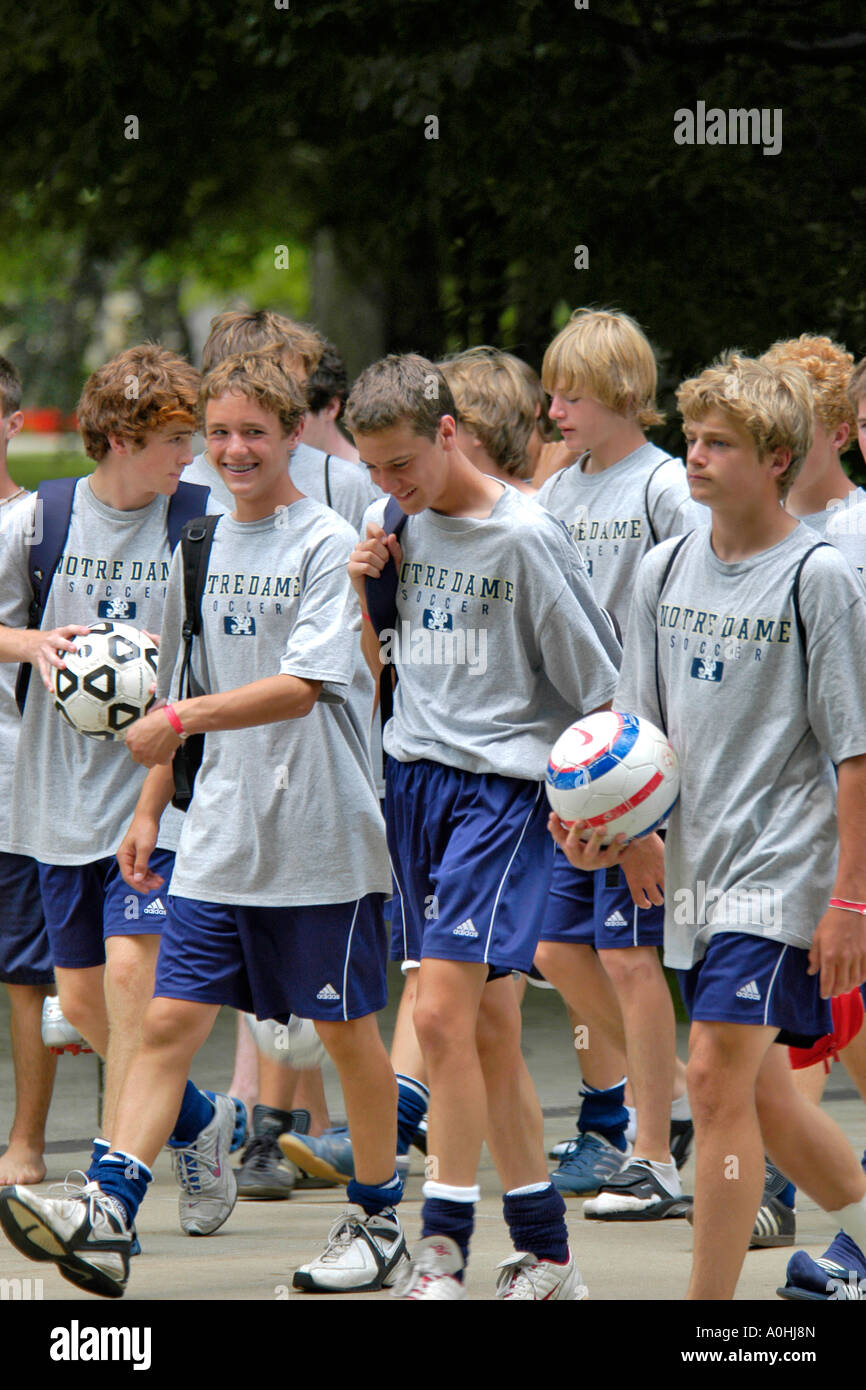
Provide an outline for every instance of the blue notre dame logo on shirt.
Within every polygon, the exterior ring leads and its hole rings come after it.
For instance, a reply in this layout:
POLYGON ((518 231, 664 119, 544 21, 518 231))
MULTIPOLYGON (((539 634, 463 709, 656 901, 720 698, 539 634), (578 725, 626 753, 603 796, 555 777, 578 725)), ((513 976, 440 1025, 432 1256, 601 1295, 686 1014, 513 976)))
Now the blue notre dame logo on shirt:
POLYGON ((424 609, 423 614, 423 627, 433 631, 450 631, 453 627, 453 616, 449 613, 439 609, 424 609))
POLYGON ((703 681, 721 682, 725 663, 711 658, 696 658, 692 661, 691 670, 691 676, 703 681))
POLYGON ((248 615, 242 615, 240 616, 228 616, 224 617, 224 632, 229 635, 255 635, 256 628, 254 618, 248 615))
POLYGON ((98 617, 102 619, 130 619, 136 616, 137 607, 136 602, 122 599, 101 600, 98 604, 98 617))

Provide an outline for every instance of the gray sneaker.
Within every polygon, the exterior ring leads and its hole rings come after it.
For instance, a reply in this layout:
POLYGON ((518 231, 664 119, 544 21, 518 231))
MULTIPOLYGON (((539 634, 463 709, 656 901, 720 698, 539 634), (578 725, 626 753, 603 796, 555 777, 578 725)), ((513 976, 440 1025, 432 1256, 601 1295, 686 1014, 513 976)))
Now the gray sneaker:
POLYGON ((231 1213, 237 1200, 237 1186, 235 1174, 228 1161, 236 1128, 236 1108, 232 1097, 217 1093, 212 1096, 215 1107, 213 1119, 198 1135, 192 1144, 182 1148, 172 1147, 170 1151, 174 1174, 182 1191, 179 1200, 179 1217, 181 1227, 186 1234, 193 1236, 209 1235, 221 1227, 231 1213))
POLYGON ((285 1200, 289 1198, 299 1175, 297 1166, 283 1156, 278 1143, 279 1135, 292 1129, 293 1118, 291 1113, 257 1103, 253 1110, 253 1134, 242 1152, 240 1164, 236 1171, 238 1198, 249 1200, 285 1200))

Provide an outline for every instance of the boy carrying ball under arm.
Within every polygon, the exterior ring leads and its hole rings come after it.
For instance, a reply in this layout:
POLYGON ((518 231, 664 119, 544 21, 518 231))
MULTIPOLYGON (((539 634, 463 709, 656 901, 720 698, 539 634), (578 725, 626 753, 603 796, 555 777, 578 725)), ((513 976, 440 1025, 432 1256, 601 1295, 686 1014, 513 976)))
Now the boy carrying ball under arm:
MULTIPOLYGON (((181 833, 153 998, 144 1017, 142 1039, 121 1095, 111 1151, 79 1199, 55 1202, 18 1187, 0 1197, 0 1220, 19 1250, 39 1260, 52 1248, 63 1276, 95 1292, 118 1297, 127 1282, 131 1223, 151 1179, 150 1166, 168 1138, 185 1088, 188 1069, 223 1003, 285 1021, 290 1013, 313 1018, 341 1077, 357 1170, 348 1194, 354 1208, 335 1223, 323 1256, 295 1273, 296 1287, 334 1291, 372 1289, 391 1283, 406 1260, 405 1240, 393 1209, 402 1192, 394 1170, 397 1089, 374 1016, 384 1004, 387 939, 381 907, 391 888, 386 847, 362 731, 345 704, 356 656, 347 568, 355 533, 333 512, 297 492, 286 467, 306 405, 300 390, 271 353, 227 357, 202 383, 208 452, 235 498, 235 514, 220 518, 213 540, 202 604, 203 629, 193 648, 193 685, 204 693, 153 711, 130 730, 126 740, 135 760, 152 768, 118 857, 128 883, 146 886, 153 878, 148 862, 172 788, 171 758, 187 734, 206 734, 203 759, 181 833)), ((235 1193, 224 1130, 202 1112, 209 1139, 187 1146, 182 1162, 194 1165, 214 1230, 231 1214, 235 1193)), ((175 691, 184 607, 182 565, 177 557, 169 578, 158 679, 160 696, 175 691)))
MULTIPOLYGON (((665 962, 679 971, 683 997, 692 1021, 687 1077, 697 1143, 693 1264, 688 1299, 732 1299, 755 1220, 764 1180, 763 1153, 835 1219, 861 1253, 866 1247, 866 1177, 840 1129, 795 1089, 784 1044, 807 1046, 832 1029, 830 997, 851 990, 866 977, 866 877, 861 850, 866 830, 866 696, 851 670, 866 642, 866 595, 844 558, 783 509, 783 500, 811 443, 813 400, 806 378, 796 366, 771 367, 733 353, 679 388, 691 494, 711 509, 712 526, 660 544, 641 562, 614 707, 647 718, 666 730, 681 759, 681 793, 670 819, 665 849, 665 962)), ((552 816, 550 830, 573 864, 589 869, 617 862, 624 846, 601 850, 598 832, 583 846, 578 825, 567 834, 552 816)))

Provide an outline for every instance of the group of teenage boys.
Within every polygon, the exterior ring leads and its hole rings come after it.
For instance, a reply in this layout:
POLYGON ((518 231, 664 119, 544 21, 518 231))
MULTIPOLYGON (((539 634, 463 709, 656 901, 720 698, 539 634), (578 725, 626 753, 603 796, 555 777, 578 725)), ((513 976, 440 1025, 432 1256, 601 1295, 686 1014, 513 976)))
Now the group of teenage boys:
MULTIPOLYGON (((776 344, 761 360, 730 353, 679 388, 687 466, 646 440, 657 414, 655 357, 640 328, 625 314, 579 310, 549 346, 539 378, 511 354, 475 348, 436 365, 416 355, 390 356, 362 371, 346 402, 314 387, 339 361, 318 335, 274 314, 227 313, 214 320, 201 371, 154 344, 127 350, 87 380, 78 413, 93 473, 74 487, 63 553, 33 620, 30 552, 47 499, 19 495, 0 461, 0 672, 9 818, 0 835, 8 923, 1 965, 12 1003, 18 1110, 1 1170, 0 1223, 15 1247, 92 1293, 122 1295, 138 1245, 134 1222, 163 1145, 172 1153, 184 1232, 207 1236, 230 1217, 238 1187, 228 1156, 244 1139, 243 1101, 198 1089, 188 1075, 223 1003, 265 1019, 312 1018, 342 1083, 348 1129, 307 1134, 290 1119, 297 1078, 262 1060, 257 1157, 282 1196, 292 1185, 275 1145, 305 1173, 346 1182, 349 1205, 318 1256, 293 1274, 297 1289, 354 1292, 388 1287, 407 1300, 463 1299, 482 1142, 496 1165, 513 1252, 498 1268, 497 1298, 582 1300, 588 1291, 570 1248, 563 1196, 582 1197, 589 1219, 643 1221, 689 1216, 695 1230, 690 1298, 732 1298, 748 1244, 793 1244, 795 1185, 832 1215, 839 1232, 819 1262, 800 1252, 790 1262, 786 1297, 866 1297, 866 1176, 843 1135, 818 1106, 826 1054, 837 1048, 866 1099, 860 984, 866 979, 866 883, 858 851, 866 830, 866 691, 856 669, 865 634, 866 503, 839 463, 855 423, 866 436, 866 366, 823 337, 776 344), (551 744, 574 719, 610 707, 648 718, 668 733, 682 762, 682 791, 665 830, 628 843, 550 816, 542 783, 551 744), (51 669, 121 599, 129 620, 161 638, 155 705, 117 745, 83 739, 52 710, 51 669), (43 1197, 41 1136, 53 1078, 33 1032, 52 967, 64 1016, 107 1062, 105 1112, 83 1184, 43 1197), (520 983, 533 970, 556 986, 585 1036, 577 1133, 548 1174, 538 1099, 520 1048, 520 983), (409 1251, 398 1213, 409 1152, 428 1108, 422 1236, 409 1251), (384 1005, 390 898, 392 952, 406 979, 390 1061, 375 1016, 384 1005), (663 945, 692 1021, 687 1068, 676 1058, 674 1008, 657 949, 663 945), (189 809, 173 808, 174 762, 205 736, 189 809), (384 666, 391 716, 384 725, 384 821, 370 721, 384 666), (190 642, 184 564, 203 546, 200 628, 190 642), (697 1156, 694 1204, 679 1183, 693 1126, 697 1156), (10 697, 17 665, 34 668, 20 720, 10 697), (191 461, 197 425, 208 450, 191 461)), ((3 445, 21 423, 13 369, 3 366, 3 445)))

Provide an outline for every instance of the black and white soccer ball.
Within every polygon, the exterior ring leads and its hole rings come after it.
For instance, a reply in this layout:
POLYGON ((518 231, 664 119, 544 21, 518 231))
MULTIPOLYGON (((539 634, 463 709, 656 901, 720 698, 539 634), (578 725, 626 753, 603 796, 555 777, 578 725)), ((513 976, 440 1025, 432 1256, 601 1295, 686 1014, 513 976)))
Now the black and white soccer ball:
POLYGON ((121 740, 129 727, 146 713, 155 700, 151 688, 155 682, 158 657, 158 648, 145 633, 130 624, 111 621, 102 621, 91 626, 88 633, 73 638, 75 651, 63 653, 65 669, 54 668, 52 675, 55 708, 72 727, 86 736, 106 740, 121 740))

